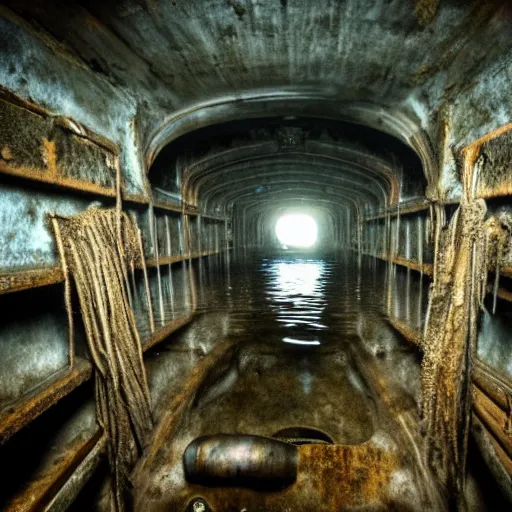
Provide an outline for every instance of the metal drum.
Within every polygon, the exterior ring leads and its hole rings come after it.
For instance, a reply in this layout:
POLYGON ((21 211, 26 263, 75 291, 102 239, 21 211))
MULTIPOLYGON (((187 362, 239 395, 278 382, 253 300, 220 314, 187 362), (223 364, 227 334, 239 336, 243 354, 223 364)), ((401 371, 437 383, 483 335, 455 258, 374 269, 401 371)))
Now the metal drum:
POLYGON ((198 437, 186 448, 183 460, 187 481, 207 485, 258 487, 284 487, 296 481, 298 455, 296 446, 271 438, 248 435, 236 435, 218 434, 218 435, 198 437))

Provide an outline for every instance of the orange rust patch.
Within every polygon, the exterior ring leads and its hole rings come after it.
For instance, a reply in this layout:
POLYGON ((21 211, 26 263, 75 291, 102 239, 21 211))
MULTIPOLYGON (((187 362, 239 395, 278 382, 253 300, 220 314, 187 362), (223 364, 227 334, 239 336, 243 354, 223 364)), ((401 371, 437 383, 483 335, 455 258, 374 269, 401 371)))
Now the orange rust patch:
POLYGON ((488 428, 497 441, 499 442, 509 458, 512 458, 512 434, 509 430, 509 415, 497 405, 483 392, 477 386, 473 386, 472 390, 473 394, 473 403, 475 412, 480 419, 488 428))
POLYGON ((500 185, 496 187, 492 187, 480 185, 478 187, 478 191, 477 195, 481 198, 487 199, 512 195, 512 182, 505 182, 500 184, 500 185))
MULTIPOLYGON (((497 138, 506 134, 512 130, 512 123, 509 123, 490 132, 471 143, 462 149, 461 153, 464 160, 464 167, 463 171, 465 175, 467 182, 470 182, 476 161, 480 155, 484 145, 497 138)), ((512 184, 509 180, 505 179, 491 185, 486 184, 479 181, 478 185, 477 196, 481 198, 491 198, 512 195, 512 184)))
MULTIPOLYGON (((0 273, 0 294, 10 293, 33 288, 51 285, 59 283, 65 279, 61 267, 53 266, 55 267, 42 268, 0 273)), ((177 255, 160 258, 158 265, 167 265, 192 259, 218 254, 222 251, 204 251, 187 255, 177 255)), ((158 264, 154 258, 146 261, 146 267, 153 267, 158 264)), ((141 268, 142 264, 138 264, 135 268, 141 268)), ((181 321, 181 317, 175 321, 181 321)))
POLYGON ((169 503, 157 505, 153 510, 169 510, 166 506, 171 504, 171 510, 181 510, 194 496, 202 496, 214 510, 242 510, 246 508, 268 512, 282 512, 286 510, 299 510, 305 512, 323 512, 339 510, 396 510, 389 485, 395 472, 401 469, 398 458, 394 454, 381 450, 369 442, 357 446, 335 445, 304 445, 299 447, 298 476, 296 482, 279 492, 272 492, 261 489, 256 491, 244 488, 212 488, 184 483, 184 487, 175 491, 169 503))
POLYGON ((52 267, 45 269, 29 270, 17 272, 0 273, 0 294, 23 290, 41 286, 44 286, 58 283, 64 280, 62 270, 58 267, 52 267))
POLYGON ((57 174, 57 166, 56 149, 56 145, 55 141, 50 141, 47 139, 43 139, 42 142, 42 148, 41 148, 44 160, 46 163, 48 170, 50 174, 57 174))
POLYGON ((0 152, 1 158, 7 161, 11 160, 13 157, 12 153, 9 147, 8 146, 4 146, 0 152))
POLYGON ((50 184, 83 192, 101 195, 108 197, 115 197, 116 193, 114 187, 107 188, 97 184, 74 178, 68 177, 62 177, 55 172, 51 172, 48 165, 49 172, 29 167, 17 167, 11 166, 4 162, 0 161, 0 173, 19 177, 50 184))
POLYGON ((512 130, 512 122, 505 125, 494 130, 483 136, 471 143, 462 150, 467 151, 471 148, 475 147, 479 149, 485 143, 499 136, 500 136, 509 131, 512 130))
POLYGON ((391 454, 378 449, 370 443, 366 443, 355 446, 342 446, 306 445, 299 448, 299 476, 295 487, 301 490, 309 488, 312 484, 322 502, 330 505, 330 510, 339 510, 343 506, 354 506, 382 502, 387 490, 392 474, 399 466, 397 458, 391 454))
POLYGON ((365 218, 366 221, 376 220, 387 217, 387 216, 391 217, 428 210, 430 206, 430 202, 427 200, 420 200, 404 204, 402 203, 397 203, 375 215, 372 215, 365 218))
POLYGON ((512 460, 507 454, 499 442, 495 438, 487 429, 484 424, 485 431, 488 435, 489 440, 495 451, 496 456, 502 465, 509 474, 512 475, 512 460))
POLYGON ((477 359, 474 363, 473 376, 475 384, 501 408, 506 411, 508 407, 508 395, 512 396, 512 388, 509 383, 504 380, 501 376, 497 375, 496 370, 477 359))

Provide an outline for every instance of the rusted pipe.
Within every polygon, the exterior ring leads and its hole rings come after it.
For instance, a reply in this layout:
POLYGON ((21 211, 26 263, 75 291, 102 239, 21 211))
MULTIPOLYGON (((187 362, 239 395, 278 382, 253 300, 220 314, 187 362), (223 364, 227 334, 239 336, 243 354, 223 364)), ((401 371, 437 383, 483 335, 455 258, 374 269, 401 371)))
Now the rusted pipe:
POLYGON ((189 444, 185 451, 183 459, 186 477, 189 482, 210 485, 232 485, 249 487, 260 486, 280 488, 291 484, 296 480, 298 455, 296 446, 275 439, 249 435, 236 435, 218 434, 216 435, 199 437, 189 444))

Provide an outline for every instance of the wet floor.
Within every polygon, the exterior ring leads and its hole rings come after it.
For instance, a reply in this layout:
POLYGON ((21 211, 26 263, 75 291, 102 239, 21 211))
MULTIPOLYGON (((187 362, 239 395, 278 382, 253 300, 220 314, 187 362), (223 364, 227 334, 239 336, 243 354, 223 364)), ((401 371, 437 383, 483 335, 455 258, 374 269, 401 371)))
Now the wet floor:
MULTIPOLYGON (((148 374, 158 426, 152 444, 135 474, 137 510, 186 510, 198 492, 215 510, 381 510, 439 510, 440 499, 421 460, 416 408, 419 394, 419 354, 390 328, 383 315, 387 287, 386 266, 372 260, 359 262, 349 253, 264 255, 244 252, 202 260, 196 267, 197 319, 167 343, 154 349, 148 360, 148 374), (248 434, 272 437, 305 437, 322 439, 321 444, 312 439, 299 452, 299 475, 296 483, 282 493, 267 493, 244 489, 203 488, 186 482, 181 459, 186 446, 199 436, 219 433, 235 435, 248 434), (350 484, 336 492, 331 487, 343 479, 350 484)), ((473 510, 486 510, 477 496, 473 510)))
POLYGON ((229 312, 229 334, 244 334, 262 336, 267 341, 312 347, 333 343, 338 344, 357 334, 358 314, 361 308, 376 314, 381 313, 384 291, 385 274, 377 275, 366 267, 359 273, 357 261, 348 253, 317 254, 311 253, 293 253, 274 255, 263 255, 255 253, 230 253, 229 258, 211 258, 209 262, 201 262, 197 270, 198 278, 198 313, 229 312))

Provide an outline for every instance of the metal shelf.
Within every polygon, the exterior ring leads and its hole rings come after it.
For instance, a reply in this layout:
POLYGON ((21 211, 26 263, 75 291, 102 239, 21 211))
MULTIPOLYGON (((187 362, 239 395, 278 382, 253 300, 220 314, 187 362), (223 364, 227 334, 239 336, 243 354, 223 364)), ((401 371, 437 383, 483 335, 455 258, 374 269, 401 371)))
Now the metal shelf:
MULTIPOLYGON (((67 368, 63 369, 16 401, 5 405, 0 414, 0 445, 4 444, 9 438, 40 415, 91 377, 93 368, 91 362, 85 359, 77 358, 73 369, 67 368)), ((163 327, 145 339, 142 343, 142 348, 144 352, 153 346, 161 342, 173 333, 191 322, 194 317, 194 312, 167 322, 163 327)))
POLYGON ((364 255, 374 257, 378 259, 398 265, 415 271, 420 272, 427 276, 431 277, 433 273, 433 265, 429 263, 421 263, 417 261, 398 256, 390 257, 386 255, 382 254, 377 255, 369 253, 364 253, 364 255))
POLYGON ((400 215, 405 215, 422 211, 428 210, 431 203, 428 201, 423 200, 419 201, 412 201, 409 203, 404 203, 396 205, 378 213, 369 216, 365 218, 365 222, 383 219, 387 217, 392 217, 400 215))
MULTIPOLYGON (((476 358, 473 363, 472 379, 473 411, 478 418, 489 435, 496 449, 497 454, 503 466, 512 476, 512 438, 506 428, 510 412, 510 397, 512 397, 512 383, 509 378, 499 374, 492 368, 476 358)), ((400 319, 388 316, 387 320, 404 338, 417 348, 422 349, 422 333, 416 329, 412 328, 400 319)))
MULTIPOLYGON (((48 267, 49 268, 25 270, 17 272, 12 272, 0 273, 0 295, 10 293, 57 284, 64 281, 64 276, 60 266, 48 267)), ((159 258, 158 265, 167 265, 176 263, 190 259, 194 259, 219 254, 224 251, 203 251, 200 253, 196 253, 180 255, 166 256, 159 258)), ((156 259, 150 259, 146 261, 146 266, 151 267, 157 266, 156 259)))

